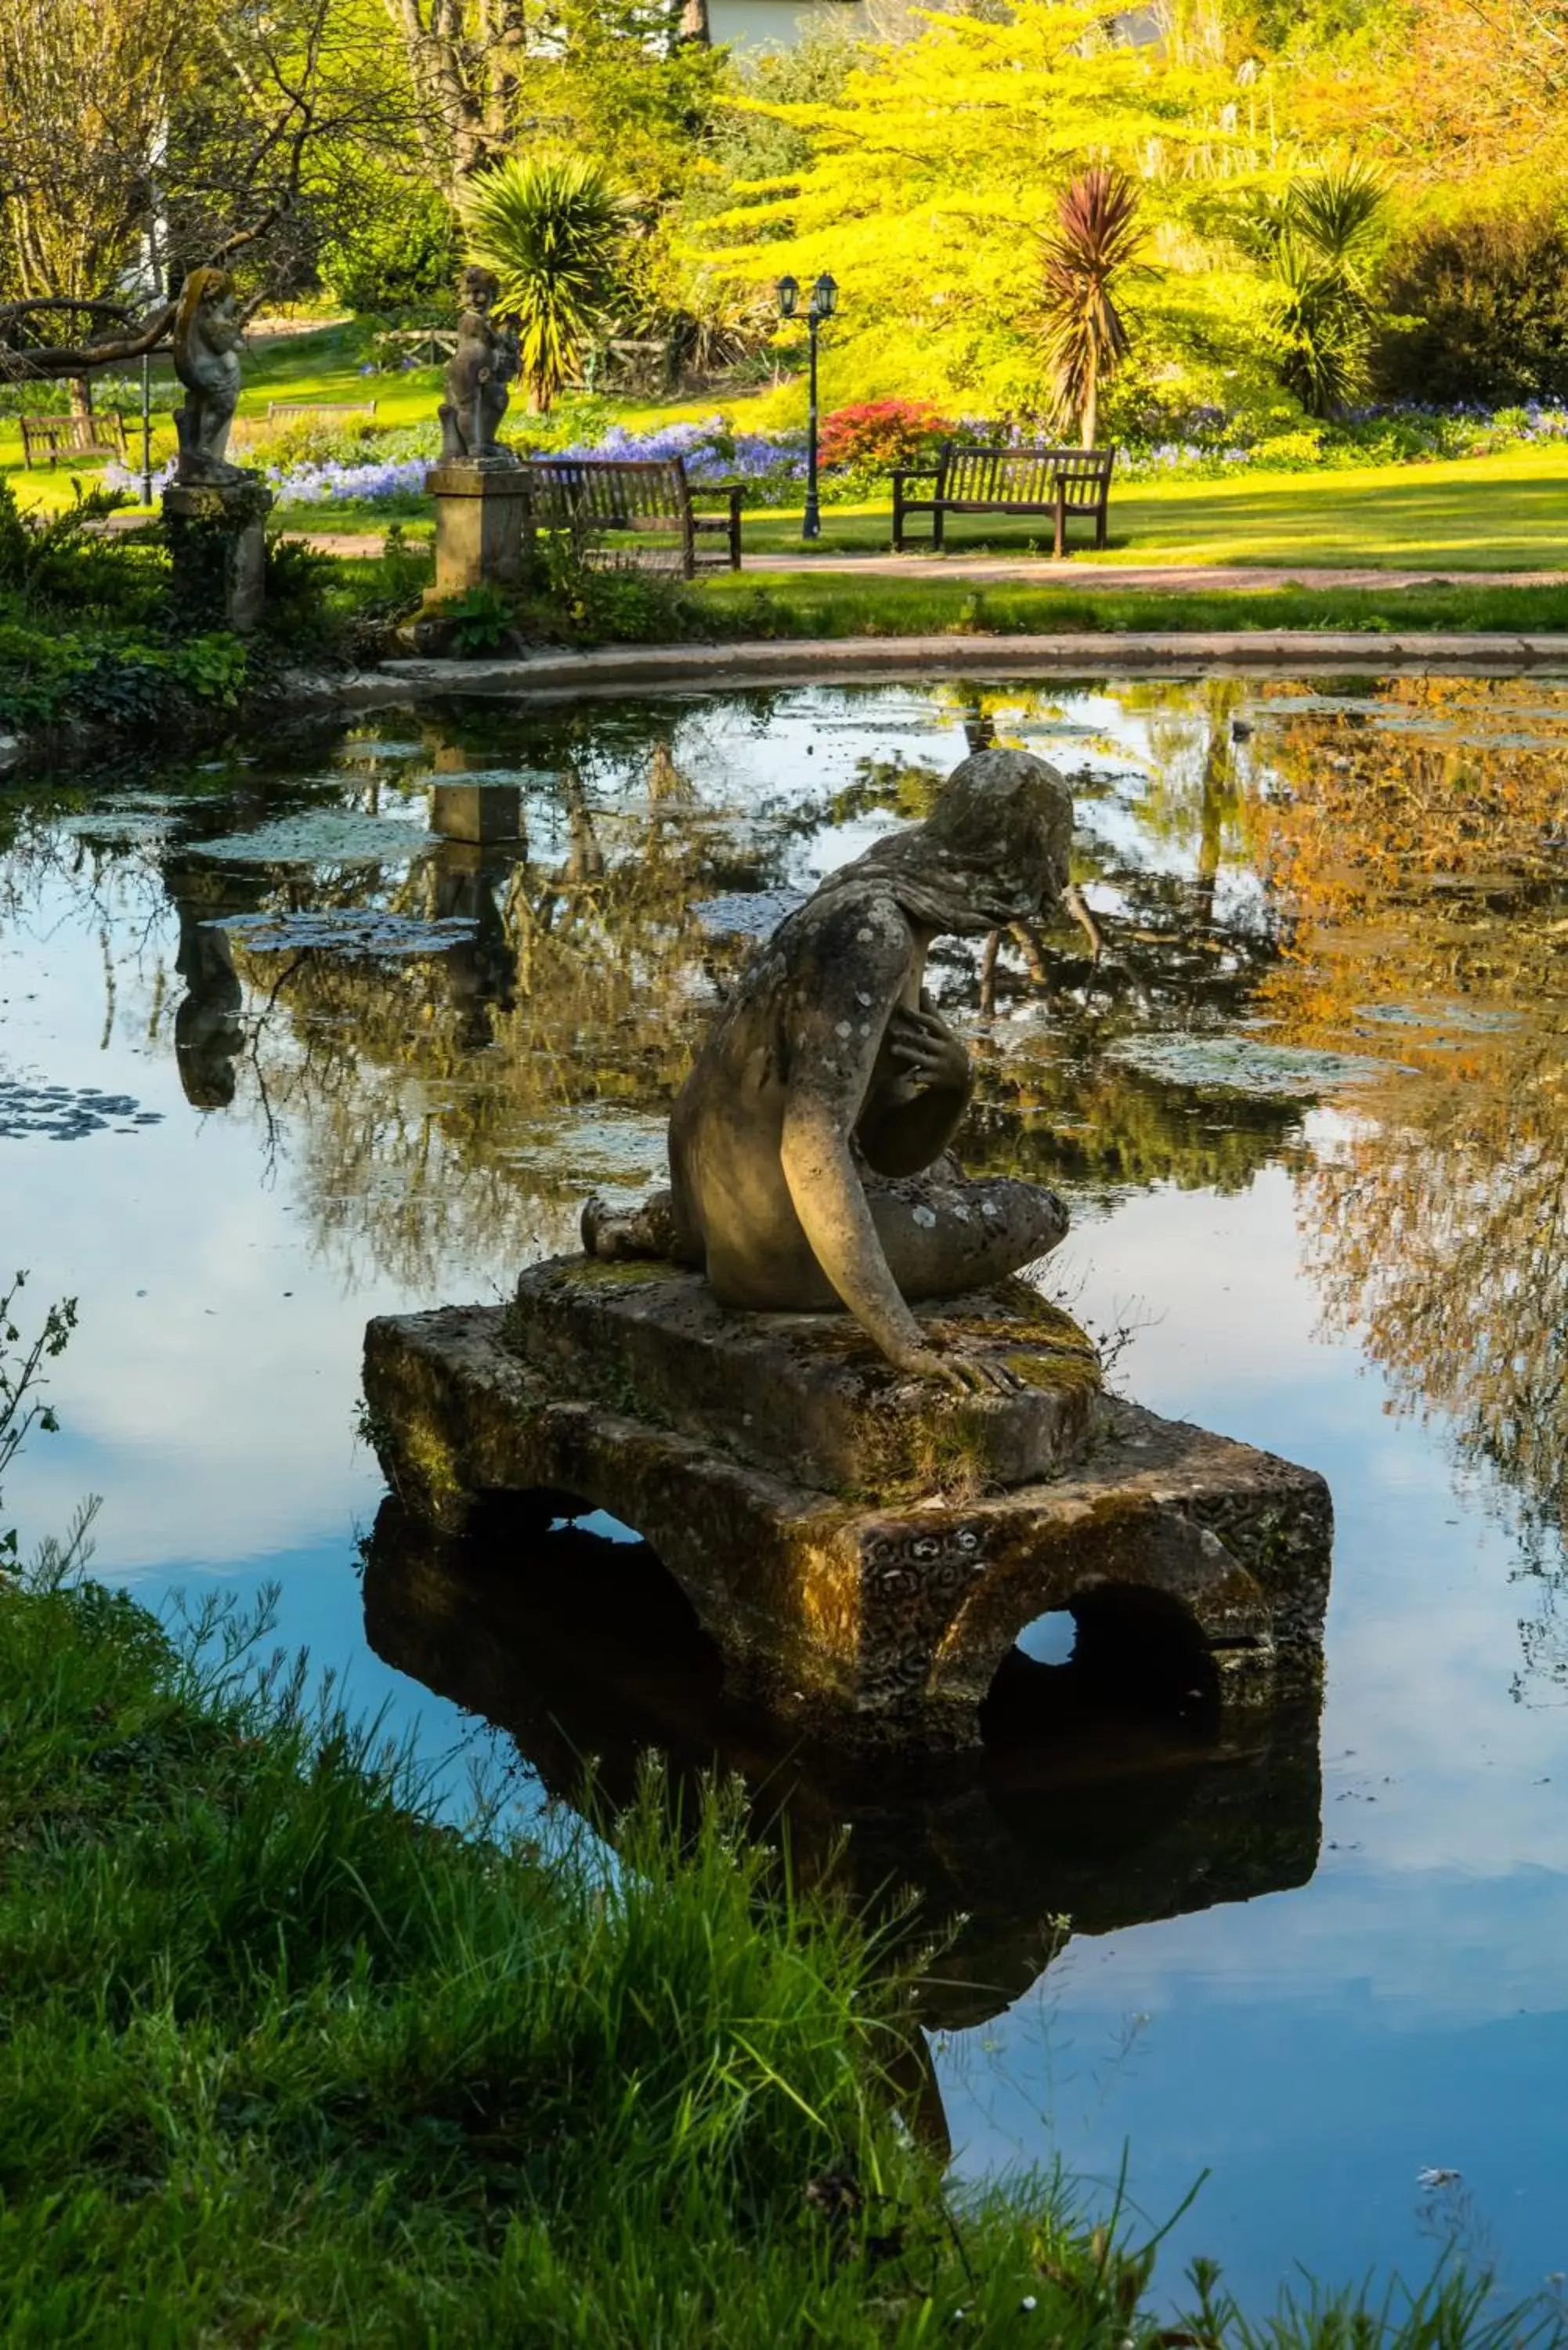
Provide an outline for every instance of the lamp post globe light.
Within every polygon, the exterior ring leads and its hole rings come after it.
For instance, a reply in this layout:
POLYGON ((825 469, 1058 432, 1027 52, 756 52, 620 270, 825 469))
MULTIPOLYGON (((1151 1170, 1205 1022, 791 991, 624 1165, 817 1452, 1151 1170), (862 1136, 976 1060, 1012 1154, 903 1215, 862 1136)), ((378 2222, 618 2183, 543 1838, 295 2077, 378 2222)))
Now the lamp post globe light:
MULTIPOLYGON (((815 540, 820 536, 817 465, 817 437, 818 417, 817 374, 818 334, 821 322, 836 313, 838 287, 830 274, 823 272, 811 288, 806 312, 809 338, 809 369, 807 486, 802 530, 803 539, 815 540)), ((796 316, 801 289, 796 279, 787 275, 777 282, 776 292, 781 315, 785 320, 796 316)))

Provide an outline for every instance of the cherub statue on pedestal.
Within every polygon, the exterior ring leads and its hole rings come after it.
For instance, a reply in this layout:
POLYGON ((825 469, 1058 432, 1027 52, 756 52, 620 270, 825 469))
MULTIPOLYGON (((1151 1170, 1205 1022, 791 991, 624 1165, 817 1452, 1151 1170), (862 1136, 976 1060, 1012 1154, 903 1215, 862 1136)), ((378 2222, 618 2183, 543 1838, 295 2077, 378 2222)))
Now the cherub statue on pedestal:
POLYGON ((185 404, 174 412, 179 442, 177 481, 184 486, 224 486, 249 479, 244 470, 227 462, 224 453, 240 390, 241 373, 238 350, 244 329, 232 275, 222 269, 203 267, 192 270, 182 288, 172 337, 172 366, 187 395, 185 404))
POLYGON ((465 460, 492 464, 517 463, 513 452, 498 446, 494 435, 510 402, 507 386, 518 374, 519 352, 515 330, 495 323, 492 315, 499 288, 493 273, 472 265, 463 271, 461 282, 463 307, 458 325, 458 340, 446 371, 446 398, 439 411, 442 432, 442 463, 465 460))

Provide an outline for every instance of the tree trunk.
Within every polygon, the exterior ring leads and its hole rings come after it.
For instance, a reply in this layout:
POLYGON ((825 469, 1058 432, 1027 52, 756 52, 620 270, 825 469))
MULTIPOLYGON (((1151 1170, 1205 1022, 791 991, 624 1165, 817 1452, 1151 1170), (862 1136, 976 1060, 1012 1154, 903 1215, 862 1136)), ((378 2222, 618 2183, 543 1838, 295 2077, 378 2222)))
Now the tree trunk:
POLYGON ((680 0, 679 38, 681 43, 696 43, 705 47, 711 45, 711 32, 707 0, 680 0))
POLYGON ((88 377, 72 377, 69 380, 70 412, 73 417, 89 417, 92 413, 91 384, 88 377))
POLYGON ((1098 386, 1096 369, 1090 368, 1081 422, 1081 442, 1085 451, 1095 449, 1097 425, 1098 386))

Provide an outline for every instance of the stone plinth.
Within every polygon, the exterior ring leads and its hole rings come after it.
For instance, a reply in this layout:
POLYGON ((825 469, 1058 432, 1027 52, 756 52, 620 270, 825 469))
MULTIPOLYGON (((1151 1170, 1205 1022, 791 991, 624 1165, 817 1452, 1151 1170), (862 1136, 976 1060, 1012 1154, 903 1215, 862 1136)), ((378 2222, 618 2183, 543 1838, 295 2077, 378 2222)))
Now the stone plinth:
POLYGON ((1013 1485, 1054 1473, 1085 1451, 1093 1433, 1102 1388, 1093 1344, 1069 1317, 1021 1281, 920 1314, 923 1326, 938 1346, 961 1341, 1009 1365, 1024 1383, 1014 1394, 963 1399, 916 1384, 896 1371, 847 1314, 733 1313, 720 1305, 703 1279, 658 1264, 567 1258, 529 1269, 519 1281, 509 1334, 521 1354, 562 1393, 611 1406, 713 1445, 740 1460, 846 1499, 871 1501, 1013 1485))
POLYGON ((535 1492, 555 1515, 606 1509, 649 1541, 723 1655, 732 1683, 809 1730, 848 1742, 964 1748, 979 1741, 979 1709, 1020 1630, 1043 1614, 1065 1609, 1077 1620, 1079 1656, 1135 1672, 1177 1665, 1224 1709, 1261 1704, 1316 1679, 1333 1528, 1327 1486, 1313 1472, 1104 1395, 1075 1326, 1038 1301, 1024 1311, 1016 1286, 919 1311, 924 1326, 1002 1353, 1026 1384, 1019 1396, 968 1402, 896 1378, 846 1317, 732 1315, 715 1305, 700 1279, 657 1266, 559 1260, 525 1274, 516 1304, 378 1319, 367 1330, 365 1382, 371 1425, 389 1481, 406 1503, 452 1530, 484 1492, 535 1492))
POLYGON ((508 462, 462 459, 441 463, 425 475, 425 486, 436 501, 434 598, 442 598, 483 583, 514 585, 523 577, 525 545, 531 528, 528 476, 524 469, 508 462))
POLYGON ((258 473, 222 484, 173 484, 162 493, 161 507, 170 550, 176 605, 192 625, 249 633, 258 625, 265 598, 265 520, 275 500, 263 477, 258 473))

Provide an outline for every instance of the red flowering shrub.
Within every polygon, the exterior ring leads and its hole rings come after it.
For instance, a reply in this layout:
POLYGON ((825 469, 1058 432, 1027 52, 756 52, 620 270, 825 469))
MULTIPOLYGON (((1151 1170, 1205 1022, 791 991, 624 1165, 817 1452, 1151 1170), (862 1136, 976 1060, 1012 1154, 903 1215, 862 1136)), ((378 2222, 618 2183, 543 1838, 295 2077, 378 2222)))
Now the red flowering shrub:
POLYGON ((937 442, 952 435, 956 427, 928 402, 888 399, 845 407, 824 419, 819 432, 819 458, 824 467, 890 468, 916 463, 931 453, 937 442))

